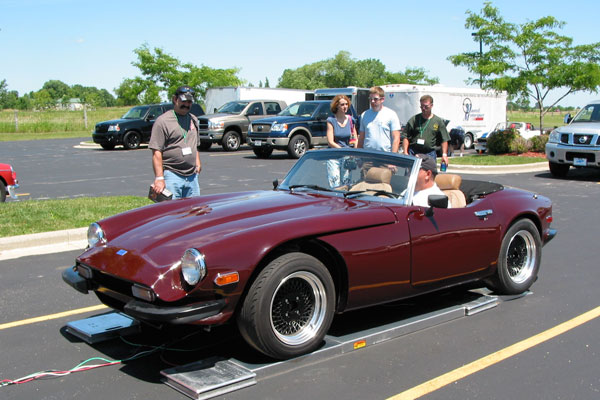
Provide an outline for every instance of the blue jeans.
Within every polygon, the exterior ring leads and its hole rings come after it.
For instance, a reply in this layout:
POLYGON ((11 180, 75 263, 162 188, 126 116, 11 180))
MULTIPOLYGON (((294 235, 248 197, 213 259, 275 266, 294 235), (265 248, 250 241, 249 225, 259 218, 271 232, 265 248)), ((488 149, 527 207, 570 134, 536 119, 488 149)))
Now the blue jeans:
MULTIPOLYGON (((418 153, 420 154, 424 154, 429 156, 433 158, 435 162, 436 158, 437 160, 437 155, 435 150, 430 151, 432 152, 426 153, 418 153)), ((416 155, 415 151, 411 148, 409 146, 409 155, 416 155)))
POLYGON ((200 188, 198 183, 197 174, 194 174, 190 176, 183 176, 168 170, 164 170, 165 185, 167 189, 173 193, 173 199, 189 197, 200 196, 200 188))

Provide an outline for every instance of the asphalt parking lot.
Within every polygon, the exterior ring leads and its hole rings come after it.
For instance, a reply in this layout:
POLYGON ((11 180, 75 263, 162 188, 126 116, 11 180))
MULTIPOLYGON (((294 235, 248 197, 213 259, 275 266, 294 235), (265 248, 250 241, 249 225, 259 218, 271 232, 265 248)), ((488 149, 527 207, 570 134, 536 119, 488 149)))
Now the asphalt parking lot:
MULTIPOLYGON (((554 201, 554 228, 558 229, 558 236, 544 248, 540 275, 530 295, 500 304, 494 308, 466 318, 448 322, 343 355, 308 364, 298 363, 284 372, 258 381, 256 385, 219 397, 226 399, 360 398, 365 399, 414 398, 417 393, 425 399, 595 399, 599 397, 600 381, 597 372, 600 362, 600 350, 596 332, 600 326, 598 318, 573 319, 598 308, 597 283, 600 279, 595 239, 600 216, 595 210, 600 174, 595 171, 571 171, 568 179, 553 179, 547 171, 472 175, 472 179, 489 180, 541 193, 554 201), (544 337, 537 336, 566 322, 572 322, 562 332, 544 337), (520 351, 510 347, 522 342, 520 351)), ((91 345, 74 338, 64 331, 68 322, 106 311, 85 309, 100 304, 95 297, 81 295, 65 285, 60 278, 61 271, 71 265, 79 250, 43 255, 33 255, 0 262, 0 301, 3 306, 0 328, 3 357, 0 379, 14 379, 45 370, 66 371, 93 357, 101 357, 106 360, 93 360, 97 365, 110 360, 125 360, 133 355, 167 343, 172 345, 139 359, 62 376, 49 377, 32 382, 0 388, 0 397, 8 399, 37 398, 111 398, 182 399, 186 397, 160 382, 160 371, 173 365, 193 361, 205 355, 208 347, 239 357, 248 356, 230 331, 196 334, 186 330, 176 332, 177 341, 152 331, 134 336, 129 343, 117 340, 91 345)), ((20 192, 32 199, 129 194, 144 195, 152 176, 148 149, 106 152, 92 149, 78 149, 76 140, 12 142, 0 149, 0 156, 15 166, 21 182, 20 192)), ((270 190, 272 180, 283 177, 293 163, 282 153, 269 160, 257 160, 250 150, 227 154, 217 150, 202 154, 203 168, 201 187, 204 194, 261 188, 270 190)), ((402 313, 402 307, 416 307, 418 301, 385 309, 387 313, 402 313)), ((443 307, 447 299, 427 299, 443 307)), ((361 313, 345 317, 361 319, 361 313)))

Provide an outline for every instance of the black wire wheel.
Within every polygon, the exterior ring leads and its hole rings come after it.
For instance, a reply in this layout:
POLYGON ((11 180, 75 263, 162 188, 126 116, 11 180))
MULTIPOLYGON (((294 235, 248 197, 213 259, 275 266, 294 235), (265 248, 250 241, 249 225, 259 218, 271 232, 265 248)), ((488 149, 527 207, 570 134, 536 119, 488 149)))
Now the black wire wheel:
POLYGON ((259 274, 249 290, 238 317, 238 325, 243 336, 249 344, 264 354, 277 359, 286 359, 313 351, 320 346, 333 318, 335 302, 335 290, 332 278, 326 267, 318 259, 303 253, 289 253, 274 260, 259 274))
POLYGON ((528 219, 521 219, 511 226, 505 235, 503 239, 498 260, 496 275, 490 279, 488 283, 491 289, 500 294, 519 294, 525 292, 536 280, 540 265, 541 259, 541 250, 542 246, 539 232, 533 222, 528 219))

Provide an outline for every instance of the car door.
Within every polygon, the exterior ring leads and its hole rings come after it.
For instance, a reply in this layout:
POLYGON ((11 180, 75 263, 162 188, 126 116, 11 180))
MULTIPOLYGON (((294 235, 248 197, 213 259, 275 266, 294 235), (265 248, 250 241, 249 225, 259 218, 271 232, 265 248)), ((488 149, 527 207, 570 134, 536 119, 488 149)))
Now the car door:
POLYGON ((153 125, 157 117, 161 115, 165 112, 161 106, 151 106, 147 114, 146 115, 145 120, 143 124, 141 129, 142 139, 143 142, 148 142, 150 138, 153 125))
POLYGON ((327 144, 326 131, 326 121, 331 112, 329 108, 329 103, 322 103, 317 109, 313 115, 313 118, 308 122, 309 128, 313 137, 312 145, 323 144, 327 144))
POLYGON ((414 211, 408 214, 408 225, 411 238, 411 282, 413 286, 419 286, 431 284, 438 284, 443 280, 451 278, 461 279, 466 275, 483 271, 496 262, 498 256, 500 243, 500 224, 499 217, 494 214, 492 201, 488 199, 480 199, 464 208, 446 209, 435 208, 432 216, 427 216, 425 212, 426 208, 413 206, 414 211))

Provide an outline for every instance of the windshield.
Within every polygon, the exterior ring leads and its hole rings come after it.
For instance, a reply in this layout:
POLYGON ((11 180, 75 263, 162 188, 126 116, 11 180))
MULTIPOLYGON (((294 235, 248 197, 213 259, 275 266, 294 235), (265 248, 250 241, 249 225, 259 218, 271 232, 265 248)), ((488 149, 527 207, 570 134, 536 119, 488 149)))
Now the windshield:
POLYGON ((326 149, 307 152, 295 165, 278 188, 297 192, 302 190, 330 192, 337 195, 347 197, 377 197, 377 200, 387 200, 402 204, 410 204, 418 172, 416 166, 419 159, 415 157, 389 153, 355 149, 326 149))
POLYGON ((149 108, 149 106, 136 106, 138 107, 134 107, 127 112, 122 118, 125 119, 139 119, 143 118, 146 114, 149 108))
POLYGON ((283 116, 297 116, 310 117, 318 107, 320 103, 310 102, 299 102, 292 104, 279 113, 278 115, 283 116))
POLYGON ((574 118, 572 122, 600 122, 600 104, 590 104, 580 110, 574 118))
POLYGON ((237 114, 241 113, 248 104, 250 102, 246 101, 234 101, 226 103, 217 110, 217 113, 224 113, 237 114))

